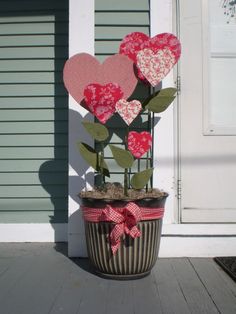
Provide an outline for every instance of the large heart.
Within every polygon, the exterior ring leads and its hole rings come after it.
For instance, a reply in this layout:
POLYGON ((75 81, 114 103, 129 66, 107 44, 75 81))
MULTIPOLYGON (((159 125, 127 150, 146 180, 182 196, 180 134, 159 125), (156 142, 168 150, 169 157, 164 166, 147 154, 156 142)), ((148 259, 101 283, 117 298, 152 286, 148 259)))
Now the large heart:
POLYGON ((152 137, 150 133, 146 131, 144 131, 140 133, 134 131, 130 131, 128 135, 128 148, 129 150, 132 154, 134 156, 137 158, 141 158, 150 148, 152 144, 152 137))
MULTIPOLYGON (((120 45, 120 53, 126 55, 137 65, 137 55, 139 51, 147 48, 152 50, 155 54, 158 50, 169 49, 174 56, 174 65, 178 60, 181 53, 181 45, 177 37, 170 33, 162 33, 157 35, 152 38, 145 34, 140 32, 133 32, 124 37, 120 45)), ((145 79, 141 71, 138 71, 138 75, 140 79, 144 80, 145 79)))
POLYGON ((154 52, 150 49, 146 49, 139 51, 137 55, 137 66, 143 75, 149 82, 153 87, 157 85, 170 71, 174 65, 175 63, 175 57, 171 51, 171 50, 167 48, 156 50, 158 51, 154 52))
POLYGON ((90 111, 92 113, 97 117, 100 122, 104 124, 111 117, 115 111, 115 106, 117 101, 123 97, 123 93, 119 85, 115 83, 109 83, 105 85, 95 84, 90 84, 85 88, 84 93, 84 100, 90 111))
POLYGON ((133 100, 129 102, 124 99, 120 99, 116 104, 116 110, 128 126, 129 125, 130 125, 137 116, 142 109, 142 107, 141 103, 137 100, 133 100))
POLYGON ((117 54, 107 58, 102 64, 94 57, 86 53, 80 53, 73 56, 67 60, 64 67, 63 74, 64 83, 68 91, 75 100, 79 103, 83 100, 84 94, 84 90, 89 84, 96 83, 103 85, 113 82, 117 83, 120 87, 124 93, 123 97, 126 99, 130 96, 135 88, 137 83, 137 79, 134 73, 133 66, 133 61, 124 55, 117 54))

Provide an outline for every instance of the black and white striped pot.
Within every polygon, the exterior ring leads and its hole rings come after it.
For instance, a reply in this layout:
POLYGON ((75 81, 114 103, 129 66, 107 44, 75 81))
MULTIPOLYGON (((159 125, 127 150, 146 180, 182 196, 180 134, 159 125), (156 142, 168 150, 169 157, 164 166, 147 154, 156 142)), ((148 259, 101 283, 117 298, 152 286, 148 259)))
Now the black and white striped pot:
MULTIPOLYGON (((127 235, 125 235, 121 241, 120 247, 114 255, 112 253, 109 240, 109 235, 115 224, 111 222, 91 222, 85 221, 85 230, 88 255, 91 263, 97 273, 104 277, 116 279, 134 279, 143 277, 149 274, 157 259, 160 243, 162 224, 162 219, 158 219, 154 220, 143 220, 139 222, 137 226, 141 232, 141 236, 134 239, 127 235)), ((161 198, 136 201, 135 202, 138 206, 148 207, 164 208, 165 202, 167 195, 161 198)), ((82 204, 87 207, 91 207, 92 205, 96 208, 100 208, 107 205, 106 201, 87 199, 82 199, 82 204)), ((123 207, 126 202, 115 201, 108 204, 115 207, 123 207)))

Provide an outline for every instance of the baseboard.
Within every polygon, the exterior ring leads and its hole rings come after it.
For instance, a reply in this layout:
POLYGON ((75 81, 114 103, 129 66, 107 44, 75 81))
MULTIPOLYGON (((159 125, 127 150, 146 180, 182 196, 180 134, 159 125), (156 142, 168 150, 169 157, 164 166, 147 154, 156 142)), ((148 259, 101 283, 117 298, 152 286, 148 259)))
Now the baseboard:
POLYGON ((205 257, 228 256, 236 256, 236 236, 186 236, 182 235, 178 236, 167 236, 163 235, 161 239, 160 249, 159 253, 159 257, 205 257))
POLYGON ((67 230, 68 228, 67 223, 50 224, 48 223, 33 223, 31 224, 0 224, 0 242, 67 242, 68 238, 68 234, 67 230))

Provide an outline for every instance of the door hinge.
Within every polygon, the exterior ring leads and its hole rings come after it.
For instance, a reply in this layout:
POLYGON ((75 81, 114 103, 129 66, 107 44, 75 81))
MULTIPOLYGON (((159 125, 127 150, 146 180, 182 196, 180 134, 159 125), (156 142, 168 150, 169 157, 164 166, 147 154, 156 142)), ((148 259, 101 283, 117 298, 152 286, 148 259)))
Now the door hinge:
POLYGON ((181 91, 181 77, 179 76, 177 76, 176 85, 177 90, 177 94, 179 95, 181 91))
POLYGON ((181 180, 177 180, 177 198, 180 199, 181 199, 182 194, 181 191, 182 193, 181 188, 181 180))

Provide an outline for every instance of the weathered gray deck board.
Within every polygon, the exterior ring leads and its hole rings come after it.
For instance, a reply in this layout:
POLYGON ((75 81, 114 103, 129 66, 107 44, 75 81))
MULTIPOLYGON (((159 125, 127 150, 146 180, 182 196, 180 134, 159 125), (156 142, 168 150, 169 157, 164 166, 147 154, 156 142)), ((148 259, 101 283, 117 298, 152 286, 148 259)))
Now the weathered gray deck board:
MULTIPOLYGON (((227 286, 227 282, 224 275, 223 277, 221 274, 222 271, 218 268, 218 266, 212 263, 208 260, 202 259, 189 259, 202 282, 207 289, 214 302, 221 313, 227 313, 236 314, 236 302, 235 295, 231 289, 227 286)), ((236 285, 234 291, 236 292, 236 285)))
MULTIPOLYGON (((17 313, 32 313, 36 314, 41 313, 47 313, 53 301, 58 290, 61 286, 67 273, 66 274, 64 265, 66 262, 60 255, 53 253, 51 255, 46 247, 38 253, 34 253, 33 260, 31 256, 27 257, 25 255, 22 261, 20 257, 16 257, 20 264, 25 263, 28 259, 32 260, 24 270, 23 275, 20 267, 20 270, 17 262, 12 271, 17 271, 20 275, 15 283, 8 291, 8 293, 4 299, 5 300, 1 300, 1 307, 4 308, 6 313, 14 313, 17 309, 17 313), (9 300, 14 300, 14 302, 9 302, 9 300)), ((11 272, 9 272, 9 277, 11 277, 11 272)), ((6 276, 6 281, 9 279, 6 276)))
POLYGON ((211 314, 219 313, 217 308, 216 308, 214 303, 210 297, 207 291, 202 284, 197 274, 194 270, 192 266, 187 259, 177 259, 172 260, 171 262, 174 269, 175 275, 177 279, 185 297, 191 312, 196 314, 203 313, 211 314))
POLYGON ((109 282, 109 287, 107 293, 107 309, 106 307, 107 312, 105 313, 118 313, 127 314, 134 313, 133 292, 133 282, 131 281, 113 281, 109 282))
POLYGON ((161 302, 163 313, 168 314, 176 313, 176 309, 178 309, 179 313, 183 314, 187 314, 191 313, 184 295, 178 282, 171 264, 171 259, 159 259, 157 262, 153 272, 161 302))
POLYGON ((92 272, 87 259, 69 259, 66 255, 66 245, 42 244, 0 244, 0 314, 7 314, 102 314, 165 314, 214 313, 231 314, 236 313, 236 285, 218 266, 212 259, 187 258, 159 259, 150 276, 136 281, 122 281, 108 280, 98 277, 92 272))
POLYGON ((154 276, 149 276, 140 280, 134 281, 133 282, 133 293, 134 313, 137 314, 151 313, 150 314, 162 313, 160 300, 156 286, 155 280, 154 276))

